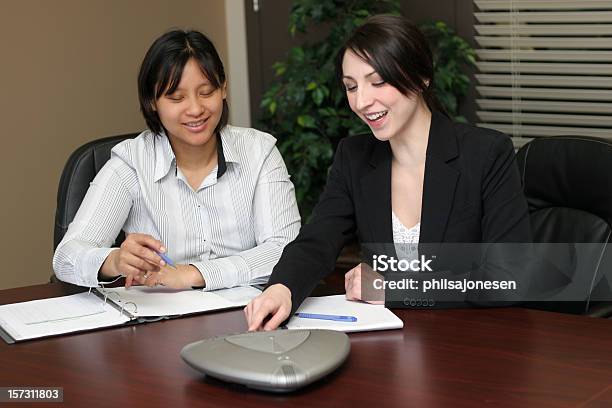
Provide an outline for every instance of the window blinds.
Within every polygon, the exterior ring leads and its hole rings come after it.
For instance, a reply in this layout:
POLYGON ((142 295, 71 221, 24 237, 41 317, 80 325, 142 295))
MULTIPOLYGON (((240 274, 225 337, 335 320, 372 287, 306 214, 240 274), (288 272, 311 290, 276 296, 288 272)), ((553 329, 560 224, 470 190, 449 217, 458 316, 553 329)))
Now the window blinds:
POLYGON ((478 125, 499 130, 515 137, 515 145, 520 145, 534 137, 565 135, 580 135, 612 138, 612 0, 474 0, 474 10, 477 51, 477 109, 478 125))

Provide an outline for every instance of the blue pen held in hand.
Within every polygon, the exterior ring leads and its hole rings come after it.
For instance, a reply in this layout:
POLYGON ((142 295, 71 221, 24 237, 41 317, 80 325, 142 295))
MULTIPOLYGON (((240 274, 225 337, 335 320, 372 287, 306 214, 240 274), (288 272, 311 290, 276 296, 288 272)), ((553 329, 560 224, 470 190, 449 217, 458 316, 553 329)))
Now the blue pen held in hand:
POLYGON ((176 269, 176 267, 174 263, 168 256, 163 253, 159 252, 156 253, 164 260, 167 265, 175 269, 176 269))
POLYGON ((356 322, 357 318, 354 316, 332 315, 326 314, 304 313, 295 313, 296 317, 312 319, 327 320, 341 322, 356 322))

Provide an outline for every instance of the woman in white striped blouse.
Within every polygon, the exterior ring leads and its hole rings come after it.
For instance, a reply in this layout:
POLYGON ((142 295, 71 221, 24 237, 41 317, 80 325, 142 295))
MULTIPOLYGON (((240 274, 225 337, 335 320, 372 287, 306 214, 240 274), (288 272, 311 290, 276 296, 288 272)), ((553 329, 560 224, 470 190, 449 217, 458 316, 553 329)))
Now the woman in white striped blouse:
POLYGON ((54 271, 59 279, 82 286, 93 286, 121 275, 126 276, 126 287, 136 283, 150 286, 161 285, 173 288, 204 287, 208 290, 266 281, 286 244, 295 238, 301 225, 292 184, 273 137, 253 129, 229 126, 224 67, 213 44, 200 32, 175 30, 158 38, 147 52, 140 69, 138 87, 141 110, 149 128, 137 137, 118 144, 112 151, 111 158, 96 176, 64 238, 57 248, 53 260, 54 271), (109 247, 122 229, 127 237, 119 249, 109 247), (176 269, 165 263, 160 253, 175 261, 176 269))

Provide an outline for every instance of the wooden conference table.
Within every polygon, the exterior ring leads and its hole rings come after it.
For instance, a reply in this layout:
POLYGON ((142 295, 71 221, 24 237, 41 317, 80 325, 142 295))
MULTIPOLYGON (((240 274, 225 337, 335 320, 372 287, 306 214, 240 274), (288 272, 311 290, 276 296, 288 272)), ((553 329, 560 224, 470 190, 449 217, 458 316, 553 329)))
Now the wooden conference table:
MULTIPOLYGON (((269 407, 281 401, 292 407, 399 406, 438 407, 547 407, 572 406, 597 407, 612 406, 612 321, 517 308, 469 310, 395 310, 405 324, 404 330, 350 334, 352 351, 345 365, 330 377, 292 394, 278 395, 255 391, 202 376, 184 363, 178 355, 185 344, 207 337, 246 330, 242 310, 207 314, 148 324, 117 328, 31 341, 10 345, 0 342, 0 386, 61 386, 64 391, 64 402, 55 405, 65 407, 179 407, 212 406, 269 407)), ((76 293, 75 288, 62 284, 50 284, 0 291, 0 304, 76 293)), ((49 403, 31 403, 32 406, 53 406, 49 403)), ((31 404, 20 403, 15 405, 23 408, 31 404)))

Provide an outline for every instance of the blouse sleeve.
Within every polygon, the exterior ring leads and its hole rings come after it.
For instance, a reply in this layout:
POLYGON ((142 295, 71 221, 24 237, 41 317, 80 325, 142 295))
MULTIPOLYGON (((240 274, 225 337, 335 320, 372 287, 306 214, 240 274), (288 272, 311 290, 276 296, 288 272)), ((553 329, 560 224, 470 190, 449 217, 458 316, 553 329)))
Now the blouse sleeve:
POLYGON ((92 182, 74 218, 61 242, 56 249, 53 259, 53 268, 58 279, 77 285, 91 287, 98 286, 98 273, 107 256, 112 250, 111 246, 123 227, 132 206, 133 201, 128 189, 117 172, 122 163, 119 159, 111 158, 98 173, 92 182))

